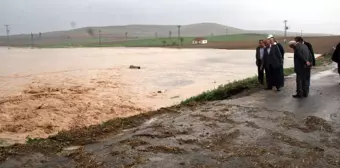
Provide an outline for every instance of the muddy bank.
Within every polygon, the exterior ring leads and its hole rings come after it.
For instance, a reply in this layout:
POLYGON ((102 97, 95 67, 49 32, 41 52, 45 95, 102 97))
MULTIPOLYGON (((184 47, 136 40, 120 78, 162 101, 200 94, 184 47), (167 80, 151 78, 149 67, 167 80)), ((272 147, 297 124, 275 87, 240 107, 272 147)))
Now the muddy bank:
POLYGON ((123 130, 88 144, 67 144, 67 141, 54 141, 53 146, 48 146, 49 141, 41 142, 40 150, 29 147, 17 151, 12 149, 14 155, 2 163, 2 167, 35 167, 39 166, 58 167, 155 167, 257 167, 323 167, 334 168, 340 166, 339 157, 340 134, 339 129, 332 123, 316 117, 299 118, 289 111, 278 111, 249 107, 230 105, 220 102, 212 102, 198 106, 175 108, 173 112, 155 115, 138 126, 123 130), (25 149, 25 155, 17 156, 16 152, 23 153, 25 149), (314 137, 319 137, 317 141, 314 137), (27 152, 31 150, 33 153, 27 152))

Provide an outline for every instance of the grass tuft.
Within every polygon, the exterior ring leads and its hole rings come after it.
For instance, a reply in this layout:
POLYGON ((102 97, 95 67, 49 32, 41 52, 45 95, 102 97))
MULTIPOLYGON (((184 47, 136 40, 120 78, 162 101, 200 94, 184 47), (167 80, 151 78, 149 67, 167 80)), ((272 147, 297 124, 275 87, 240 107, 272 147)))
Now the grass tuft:
POLYGON ((227 84, 218 86, 216 89, 210 90, 202 93, 198 95, 187 99, 182 102, 181 103, 181 104, 185 104, 189 103, 193 101, 208 101, 221 100, 226 99, 232 96, 247 90, 254 88, 259 87, 259 84, 257 80, 257 75, 253 77, 247 78, 242 80, 238 80, 227 84))

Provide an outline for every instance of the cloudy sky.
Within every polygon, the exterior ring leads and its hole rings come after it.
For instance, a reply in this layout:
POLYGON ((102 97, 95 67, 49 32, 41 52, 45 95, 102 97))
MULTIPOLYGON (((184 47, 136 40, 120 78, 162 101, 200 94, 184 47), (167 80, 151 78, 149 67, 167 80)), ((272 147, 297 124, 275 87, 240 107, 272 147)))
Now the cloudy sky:
POLYGON ((88 26, 101 26, 135 24, 186 24, 206 22, 213 22, 244 29, 255 30, 279 30, 283 29, 283 20, 287 19, 292 31, 299 32, 302 30, 307 33, 319 33, 340 34, 340 0, 0 0, 0 35, 5 34, 4 24, 11 24, 11 34, 52 31, 57 30, 66 30, 72 28, 71 23, 73 20, 76 24, 76 28, 88 26))

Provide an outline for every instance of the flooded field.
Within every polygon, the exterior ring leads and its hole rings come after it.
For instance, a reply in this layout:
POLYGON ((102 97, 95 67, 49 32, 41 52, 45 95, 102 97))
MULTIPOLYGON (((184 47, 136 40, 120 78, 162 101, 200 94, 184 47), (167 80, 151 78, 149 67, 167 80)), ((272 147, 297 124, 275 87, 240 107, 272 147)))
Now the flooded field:
MULTIPOLYGON (((101 123, 107 120, 118 117, 126 117, 162 107, 178 103, 187 98, 226 83, 255 75, 256 71, 254 51, 238 50, 192 49, 131 48, 87 48, 65 49, 34 49, 0 48, 0 144, 4 145, 16 142, 24 142, 27 136, 34 137, 46 137, 59 131, 101 123), (140 66, 142 69, 129 69, 130 65, 140 66)), ((285 67, 291 67, 293 63, 292 54, 286 54, 285 67)))

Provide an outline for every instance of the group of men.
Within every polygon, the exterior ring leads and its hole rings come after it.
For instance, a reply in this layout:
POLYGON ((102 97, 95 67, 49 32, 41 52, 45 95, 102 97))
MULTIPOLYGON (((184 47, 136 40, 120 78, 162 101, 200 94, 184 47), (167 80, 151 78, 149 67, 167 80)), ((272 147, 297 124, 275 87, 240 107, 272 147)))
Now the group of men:
MULTIPOLYGON (((264 84, 264 75, 265 73, 267 87, 264 89, 268 90, 272 90, 274 86, 278 92, 284 85, 284 67, 283 69, 284 61, 284 56, 285 52, 283 46, 275 40, 275 38, 270 34, 265 40, 259 40, 259 45, 256 49, 256 64, 258 68, 258 79, 261 84, 264 84)), ((289 45, 294 51, 294 70, 296 74, 296 81, 297 87, 296 94, 292 97, 299 98, 308 97, 309 92, 310 80, 310 72, 311 66, 315 65, 315 59, 313 49, 311 44, 304 41, 302 37, 296 37, 294 41, 290 41, 289 45)))

